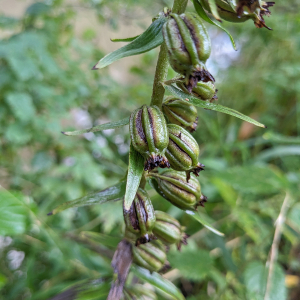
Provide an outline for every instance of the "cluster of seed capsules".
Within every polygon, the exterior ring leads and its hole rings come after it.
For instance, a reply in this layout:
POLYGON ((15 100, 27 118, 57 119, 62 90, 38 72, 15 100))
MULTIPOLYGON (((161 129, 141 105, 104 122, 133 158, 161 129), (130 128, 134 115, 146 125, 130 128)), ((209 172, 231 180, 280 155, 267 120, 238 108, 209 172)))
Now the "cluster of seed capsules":
MULTIPOLYGON (((199 181, 195 178, 204 167, 198 160, 200 152, 198 144, 190 133, 196 129, 198 119, 196 107, 190 103, 173 97, 167 97, 162 105, 162 111, 159 107, 144 105, 131 114, 129 125, 132 145, 145 159, 144 169, 150 179, 150 183, 160 195, 174 205, 183 210, 194 210, 199 206, 203 206, 207 199, 201 192, 199 181), (169 168, 162 172, 158 172, 156 168, 169 168)), ((211 49, 210 40, 207 31, 198 15, 189 13, 179 15, 170 13, 168 21, 164 24, 163 31, 164 40, 168 50, 168 56, 171 67, 184 77, 177 84, 180 89, 204 100, 214 100, 216 92, 214 85, 214 78, 206 69, 205 62, 209 58, 211 49)), ((181 245, 186 243, 187 236, 178 220, 162 211, 154 211, 152 203, 146 191, 140 187, 129 210, 123 209, 124 218, 126 227, 125 238, 133 244, 132 250, 135 263, 152 271, 158 271, 163 267, 166 261, 166 246, 174 244, 180 249, 181 245)))

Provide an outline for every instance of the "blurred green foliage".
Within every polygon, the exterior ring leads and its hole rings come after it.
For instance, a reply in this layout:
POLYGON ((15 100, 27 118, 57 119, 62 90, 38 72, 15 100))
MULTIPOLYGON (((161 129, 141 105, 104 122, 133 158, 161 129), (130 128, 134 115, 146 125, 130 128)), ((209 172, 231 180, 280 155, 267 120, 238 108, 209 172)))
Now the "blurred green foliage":
MULTIPOLYGON (((123 221, 121 201, 70 209, 48 218, 46 214, 58 205, 91 192, 101 190, 121 180, 127 171, 129 144, 128 127, 77 137, 62 136, 61 131, 79 129, 128 117, 133 109, 150 100, 157 49, 138 57, 130 71, 137 81, 125 86, 115 82, 106 69, 91 72, 91 68, 104 54, 92 43, 95 33, 91 30, 85 32, 82 41, 75 35, 73 22, 76 17, 76 9, 63 1, 47 1, 29 6, 22 18, 16 19, 0 14, 0 27, 10 35, 0 41, 0 119, 1 142, 0 163, 1 167, 0 220, 0 294, 2 299, 48 299, 65 290, 79 299, 106 299, 112 274, 110 259, 122 234, 123 221), (82 285, 86 287, 78 294, 73 287, 82 285)), ((163 210, 177 217, 187 229, 190 243, 179 252, 171 247, 168 258, 172 268, 178 269, 167 276, 189 300, 200 299, 263 299, 266 277, 265 267, 274 235, 274 224, 287 193, 290 200, 287 217, 279 247, 278 263, 275 268, 274 285, 270 299, 300 299, 300 269, 300 211, 299 202, 300 162, 300 103, 300 84, 298 78, 300 68, 299 3, 294 0, 287 3, 278 3, 272 9, 272 16, 265 21, 274 31, 255 28, 252 22, 234 25, 224 22, 235 38, 239 51, 227 68, 216 68, 219 103, 249 115, 267 125, 269 129, 260 129, 229 116, 206 110, 199 110, 199 126, 194 135, 202 150, 200 161, 206 165, 206 171, 201 173, 199 178, 203 192, 210 199, 202 213, 225 237, 214 235, 189 216, 162 199, 152 190, 148 190, 156 209, 163 210), (298 278, 298 285, 290 283, 291 274, 298 278)), ((164 6, 171 3, 157 0, 150 9, 147 1, 100 1, 86 0, 79 3, 112 27, 122 26, 122 18, 118 18, 120 11, 130 17, 146 8, 153 17, 164 6)), ((225 49, 214 49, 214 45, 220 40, 228 39, 227 48, 232 46, 225 33, 209 26, 212 37, 212 48, 220 53, 225 49)), ((157 288, 158 299, 163 299, 163 292, 157 288)), ((212 63, 218 67, 219 54, 212 63)), ((131 274, 128 283, 135 280, 131 274)), ((175 75, 170 69, 169 78, 175 75)))

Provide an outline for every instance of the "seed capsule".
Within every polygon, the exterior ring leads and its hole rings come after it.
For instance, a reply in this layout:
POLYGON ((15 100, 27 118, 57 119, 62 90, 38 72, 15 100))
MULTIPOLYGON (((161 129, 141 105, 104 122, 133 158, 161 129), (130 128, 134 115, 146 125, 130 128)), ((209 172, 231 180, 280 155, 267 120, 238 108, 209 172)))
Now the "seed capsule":
POLYGON ((131 141, 134 148, 143 155, 146 159, 144 169, 149 171, 159 166, 160 168, 170 167, 169 163, 164 154, 168 143, 168 132, 165 119, 160 109, 156 106, 148 106, 144 105, 139 109, 136 110, 131 114, 129 128, 130 129, 131 141))
POLYGON ((205 64, 211 53, 211 43, 206 29, 199 16, 194 13, 187 13, 179 15, 170 13, 171 19, 164 24, 163 29, 163 35, 168 51, 168 55, 170 64, 175 71, 185 76, 186 80, 186 84, 189 91, 196 85, 198 81, 214 81, 213 77, 207 70, 205 64))
POLYGON ((137 193, 131 206, 129 210, 126 210, 123 205, 123 211, 124 219, 126 227, 127 234, 129 241, 135 237, 131 234, 136 234, 136 244, 144 243, 148 242, 154 238, 152 232, 156 219, 154 209, 151 201, 147 193, 143 189, 139 188, 137 193))
POLYGON ((200 171, 204 169, 204 165, 198 162, 198 158, 200 151, 198 144, 188 131, 179 126, 175 124, 168 124, 169 136, 169 142, 168 147, 166 151, 166 156, 170 164, 171 168, 178 171, 186 171, 187 177, 187 181, 189 180, 191 172, 198 176, 200 171))
POLYGON ((186 245, 187 243, 187 239, 188 235, 184 233, 184 229, 176 219, 164 212, 160 211, 155 211, 156 217, 156 221, 153 230, 154 235, 160 240, 164 243, 168 245, 173 244, 177 244, 177 248, 180 250, 182 244, 186 245))
POLYGON ((151 173, 152 178, 150 182, 154 189, 164 198, 174 205, 183 210, 195 210, 199 206, 204 206, 204 204, 207 200, 207 197, 201 194, 201 187, 198 181, 194 176, 190 178, 189 182, 186 182, 185 174, 183 172, 179 172, 168 170, 160 174, 151 173))
POLYGON ((133 261, 138 265, 147 269, 151 271, 157 271, 161 269, 165 263, 166 262, 166 258, 165 247, 161 242, 157 241, 152 241, 152 242, 145 244, 140 245, 137 247, 133 246, 132 250, 133 254, 133 261))
POLYGON ((176 124, 181 126, 191 132, 196 130, 198 119, 197 112, 197 108, 193 105, 185 101, 183 101, 177 98, 170 98, 163 103, 162 108, 164 114, 170 123, 176 124))
POLYGON ((145 285, 134 283, 133 284, 129 286, 127 284, 123 291, 124 297, 125 297, 124 300, 157 300, 157 298, 154 289, 151 285, 145 285))
MULTIPOLYGON (((220 0, 216 0, 216 3, 219 15, 224 20, 237 23, 244 22, 251 19, 253 20, 256 27, 260 28, 264 27, 270 30, 272 29, 267 26, 266 25, 263 17, 271 14, 269 7, 272 7, 276 2, 267 2, 259 0, 250 1, 246 0, 239 0, 237 6, 235 2, 230 0, 226 1, 220 0), (245 5, 248 8, 249 12, 243 10, 245 5)), ((209 12, 211 12, 211 9, 209 5, 208 0, 201 0, 201 3, 205 9, 209 12)))
MULTIPOLYGON (((217 92, 213 83, 211 82, 203 82, 201 81, 197 83, 197 84, 192 90, 191 94, 195 95, 194 96, 199 98, 205 101, 210 100, 211 102, 215 100, 217 100, 216 92, 217 92)), ((186 86, 183 82, 178 82, 177 85, 178 87, 184 91, 184 92, 189 93, 189 92, 186 86)))

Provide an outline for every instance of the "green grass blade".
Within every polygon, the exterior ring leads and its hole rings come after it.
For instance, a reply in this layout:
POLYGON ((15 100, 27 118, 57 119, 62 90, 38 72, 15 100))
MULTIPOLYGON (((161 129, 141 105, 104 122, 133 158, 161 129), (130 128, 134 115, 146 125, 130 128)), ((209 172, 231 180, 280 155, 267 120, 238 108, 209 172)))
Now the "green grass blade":
POLYGON ((167 294, 170 298, 167 299, 179 300, 183 300, 185 299, 181 292, 180 291, 174 284, 157 273, 156 272, 152 272, 152 273, 148 270, 147 269, 136 266, 135 266, 131 268, 131 269, 134 274, 141 279, 149 283, 159 290, 160 290, 167 294))
POLYGON ((65 135, 69 136, 73 136, 80 135, 85 133, 101 131, 109 129, 115 129, 129 124, 129 117, 128 117, 121 120, 113 122, 111 122, 103 124, 90 128, 76 131, 62 132, 65 135))
POLYGON ((220 236, 224 236, 224 233, 221 232, 214 228, 203 216, 203 215, 198 212, 190 211, 186 211, 187 214, 191 216, 197 221, 203 225, 205 227, 214 233, 220 236))
POLYGON ((83 206, 87 206, 97 204, 101 204, 105 203, 109 201, 115 201, 120 200, 123 198, 125 191, 126 182, 124 181, 119 182, 119 183, 99 192, 89 194, 83 197, 70 201, 64 203, 56 208, 52 211, 47 214, 49 215, 53 215, 58 213, 69 208, 79 207, 83 206))
POLYGON ((126 189, 124 201, 124 206, 126 210, 129 210, 131 205, 133 201, 139 186, 144 169, 144 159, 141 155, 141 154, 137 152, 131 144, 130 147, 129 160, 128 173, 127 178, 126 189))
POLYGON ((192 0, 196 11, 199 16, 204 20, 209 23, 218 27, 224 31, 226 32, 230 39, 234 50, 237 50, 235 42, 232 36, 229 31, 222 26, 217 22, 211 19, 207 14, 198 0, 192 0))
POLYGON ((167 18, 159 18, 152 23, 145 32, 135 39, 130 43, 108 54, 99 61, 92 69, 99 69, 103 68, 120 59, 126 57, 140 54, 148 51, 159 46, 163 42, 162 29, 163 24, 167 21, 167 18))
POLYGON ((210 110, 221 112, 238 118, 253 124, 259 127, 265 128, 267 127, 263 124, 237 111, 227 107, 218 104, 212 103, 208 101, 204 101, 198 98, 197 98, 185 93, 179 89, 173 86, 164 85, 165 89, 171 93, 172 95, 180 98, 183 100, 188 101, 192 104, 199 107, 210 110))
POLYGON ((115 39, 111 39, 112 42, 130 42, 134 40, 140 36, 141 35, 137 35, 137 36, 126 38, 115 39))

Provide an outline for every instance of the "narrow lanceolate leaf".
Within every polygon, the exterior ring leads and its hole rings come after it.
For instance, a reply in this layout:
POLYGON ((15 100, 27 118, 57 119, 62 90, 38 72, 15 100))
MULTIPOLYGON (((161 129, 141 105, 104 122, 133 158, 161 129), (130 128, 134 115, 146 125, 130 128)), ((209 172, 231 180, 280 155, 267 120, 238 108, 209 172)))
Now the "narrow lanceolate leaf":
POLYGON ((161 291, 169 296, 168 299, 179 300, 183 300, 185 299, 181 292, 180 291, 175 285, 168 280, 162 277, 162 276, 155 272, 150 273, 150 271, 144 268, 138 267, 136 266, 131 268, 131 269, 136 276, 141 279, 151 284, 152 285, 160 291, 161 291))
POLYGON ((0 235, 5 236, 11 236, 24 233, 26 229, 27 220, 27 216, 29 213, 22 201, 23 196, 20 194, 13 194, 6 190, 0 185, 0 235))
POLYGON ((132 145, 130 145, 129 162, 127 180, 126 186, 126 190, 124 200, 124 206, 126 210, 129 210, 131 205, 133 201, 139 186, 144 169, 144 159, 139 152, 137 152, 132 145))
POLYGON ((184 92, 177 88, 173 86, 164 85, 165 89, 171 93, 171 94, 184 100, 196 106, 206 109, 220 112, 231 115, 238 118, 253 124, 259 127, 265 128, 267 127, 263 124, 237 111, 227 107, 218 104, 212 103, 208 101, 204 101, 200 99, 189 94, 184 93, 184 92))
POLYGON ((227 33, 231 41, 232 45, 235 50, 237 50, 235 42, 233 38, 227 29, 226 29, 217 22, 211 19, 210 18, 207 14, 206 12, 203 8, 201 4, 200 4, 198 0, 192 0, 196 11, 199 16, 204 20, 209 23, 218 27, 227 33))
POLYGON ((163 42, 162 29, 163 24, 168 20, 163 17, 156 20, 149 26, 147 30, 135 39, 130 43, 110 53, 101 59, 92 69, 101 69, 122 58, 139 54, 144 53, 159 46, 163 42))
POLYGON ((71 208, 91 205, 96 204, 102 204, 109 201, 114 201, 121 200, 123 197, 125 192, 126 182, 124 181, 119 182, 119 183, 99 192, 89 194, 83 197, 70 201, 66 202, 59 206, 49 213, 47 214, 49 215, 53 215, 58 213, 66 209, 71 208))
POLYGON ((69 136, 73 136, 80 135, 85 133, 101 131, 109 129, 115 129, 129 124, 129 117, 128 117, 121 120, 113 122, 111 122, 103 124, 90 128, 76 131, 62 132, 65 135, 69 136))
POLYGON ((126 38, 115 39, 111 39, 112 42, 130 42, 134 40, 140 36, 141 35, 137 35, 137 36, 126 38))
POLYGON ((221 22, 222 22, 220 17, 218 13, 217 4, 216 6, 215 0, 208 0, 208 3, 211 10, 212 14, 216 20, 220 21, 221 22))
POLYGON ((186 213, 192 216, 195 220, 199 222, 208 229, 214 233, 220 236, 224 236, 224 233, 221 232, 214 228, 199 212, 190 211, 186 211, 186 213))

